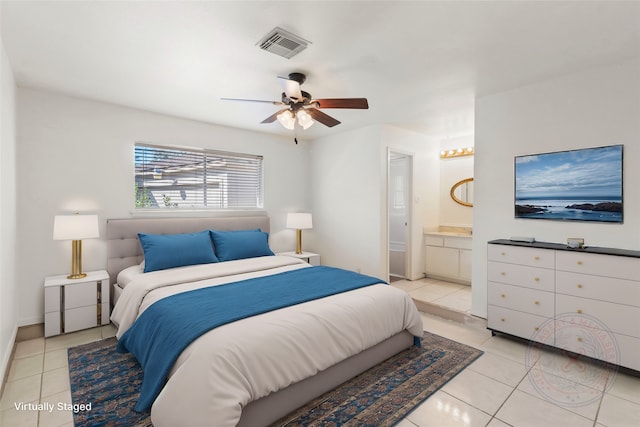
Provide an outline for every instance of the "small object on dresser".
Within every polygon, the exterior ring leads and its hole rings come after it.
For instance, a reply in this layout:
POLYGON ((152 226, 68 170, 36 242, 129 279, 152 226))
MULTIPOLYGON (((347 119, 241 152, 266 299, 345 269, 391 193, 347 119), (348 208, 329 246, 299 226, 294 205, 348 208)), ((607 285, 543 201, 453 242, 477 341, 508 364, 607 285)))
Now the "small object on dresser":
POLYGON ((570 248, 576 249, 580 249, 584 247, 584 239, 582 238, 567 238, 567 246, 570 248))
POLYGON ((535 242, 535 238, 533 237, 517 236, 513 236, 509 239, 512 241, 521 242, 533 243, 535 242))

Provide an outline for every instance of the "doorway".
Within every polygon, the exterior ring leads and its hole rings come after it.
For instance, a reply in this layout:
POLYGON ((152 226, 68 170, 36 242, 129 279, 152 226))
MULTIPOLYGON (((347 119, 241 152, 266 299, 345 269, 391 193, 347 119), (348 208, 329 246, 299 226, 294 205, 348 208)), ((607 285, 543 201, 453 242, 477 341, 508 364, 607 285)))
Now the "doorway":
POLYGON ((387 192, 388 196, 387 205, 388 229, 388 251, 389 277, 390 281, 405 279, 410 276, 411 266, 411 237, 410 233, 412 190, 411 186, 412 180, 412 155, 405 153, 389 150, 388 155, 388 173, 387 192))

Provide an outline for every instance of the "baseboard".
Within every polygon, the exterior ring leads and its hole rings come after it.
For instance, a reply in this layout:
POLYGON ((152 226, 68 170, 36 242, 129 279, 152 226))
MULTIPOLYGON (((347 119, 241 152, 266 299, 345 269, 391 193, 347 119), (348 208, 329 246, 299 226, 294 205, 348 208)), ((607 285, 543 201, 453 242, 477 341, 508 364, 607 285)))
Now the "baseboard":
POLYGON ((0 374, 0 378, 2 378, 2 382, 0 388, 0 396, 2 396, 4 392, 5 387, 9 373, 10 367, 10 363, 13 359, 16 349, 16 339, 18 332, 19 327, 15 326, 13 330, 11 339, 9 343, 12 343, 10 351, 3 355, 1 369, 0 374))

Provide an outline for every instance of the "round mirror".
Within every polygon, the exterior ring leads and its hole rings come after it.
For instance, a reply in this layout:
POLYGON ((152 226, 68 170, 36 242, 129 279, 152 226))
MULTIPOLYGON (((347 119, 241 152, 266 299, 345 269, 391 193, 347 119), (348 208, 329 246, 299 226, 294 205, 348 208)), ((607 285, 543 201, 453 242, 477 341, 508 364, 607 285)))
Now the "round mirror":
POLYGON ((451 189, 450 192, 451 197, 455 202, 464 206, 473 207, 473 182, 474 178, 468 178, 460 181, 454 184, 451 189))

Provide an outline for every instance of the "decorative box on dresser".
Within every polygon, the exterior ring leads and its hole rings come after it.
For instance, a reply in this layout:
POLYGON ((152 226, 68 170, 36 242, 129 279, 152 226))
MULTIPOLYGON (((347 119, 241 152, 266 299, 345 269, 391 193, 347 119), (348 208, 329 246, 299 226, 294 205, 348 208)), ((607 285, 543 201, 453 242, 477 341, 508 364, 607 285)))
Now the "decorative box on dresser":
POLYGON ((105 270, 86 272, 86 277, 78 279, 70 279, 65 275, 46 277, 44 282, 45 298, 45 337, 56 335, 108 324, 110 319, 109 276, 105 270))
POLYGON ((640 251, 595 247, 572 249, 562 244, 538 242, 529 243, 506 240, 489 241, 488 248, 488 328, 494 331, 506 333, 620 365, 640 372, 640 251), (542 327, 548 333, 541 333, 542 327))

